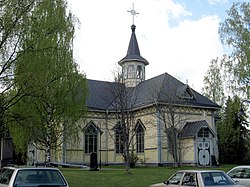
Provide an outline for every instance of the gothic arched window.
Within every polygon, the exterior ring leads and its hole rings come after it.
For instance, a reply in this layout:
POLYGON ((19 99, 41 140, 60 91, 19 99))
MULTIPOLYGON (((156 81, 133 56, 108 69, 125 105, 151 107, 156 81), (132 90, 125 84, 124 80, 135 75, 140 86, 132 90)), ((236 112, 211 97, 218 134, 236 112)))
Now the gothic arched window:
POLYGON ((142 122, 138 122, 135 129, 136 137, 136 152, 139 153, 143 153, 144 151, 144 140, 145 130, 142 124, 140 123, 142 122))
POLYGON ((123 129, 120 123, 119 122, 116 126, 115 131, 115 139, 116 153, 123 153, 124 147, 124 141, 123 143, 124 138, 123 133, 123 129))
POLYGON ((97 139, 98 131, 96 127, 92 121, 89 126, 85 129, 84 133, 85 137, 85 153, 96 153, 97 151, 97 139))

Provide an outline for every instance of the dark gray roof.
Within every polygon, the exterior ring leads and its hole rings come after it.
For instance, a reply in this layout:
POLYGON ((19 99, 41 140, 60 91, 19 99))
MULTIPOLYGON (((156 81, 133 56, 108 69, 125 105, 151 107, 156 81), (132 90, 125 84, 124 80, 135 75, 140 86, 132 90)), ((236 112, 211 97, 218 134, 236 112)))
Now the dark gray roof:
POLYGON ((108 110, 113 101, 115 97, 114 98, 113 92, 120 87, 126 86, 124 85, 119 83, 103 81, 93 80, 87 80, 88 82, 88 90, 89 94, 87 100, 87 106, 89 110, 93 109, 98 110, 108 110))
POLYGON ((100 81, 92 80, 88 80, 89 93, 89 97, 87 101, 87 106, 89 109, 108 110, 115 110, 115 104, 114 104, 118 97, 118 94, 123 90, 124 94, 126 91, 126 101, 130 109, 135 109, 145 107, 149 105, 156 104, 168 104, 190 106, 201 108, 209 108, 215 110, 219 109, 221 107, 204 96, 194 90, 187 85, 183 83, 167 73, 165 73, 150 79, 144 81, 140 83, 135 87, 126 88, 124 84, 112 82, 100 81))
POLYGON ((137 61, 142 62, 146 65, 148 65, 149 64, 147 60, 143 58, 140 54, 139 46, 136 38, 135 31, 136 26, 134 25, 131 26, 132 32, 128 48, 127 53, 127 54, 123 59, 118 62, 119 64, 120 65, 121 65, 126 62, 131 61, 137 61))
POLYGON ((186 84, 183 83, 177 79, 167 73, 165 73, 150 79, 142 82, 134 88, 135 95, 137 102, 137 107, 150 104, 157 102, 157 104, 165 104, 184 105, 200 107, 216 108, 220 108, 218 105, 202 95, 191 88, 186 84))
POLYGON ((204 120, 201 121, 187 122, 181 130, 178 136, 180 138, 190 138, 195 137, 201 128, 209 128, 211 133, 214 135, 215 135, 214 131, 211 128, 208 123, 204 120))

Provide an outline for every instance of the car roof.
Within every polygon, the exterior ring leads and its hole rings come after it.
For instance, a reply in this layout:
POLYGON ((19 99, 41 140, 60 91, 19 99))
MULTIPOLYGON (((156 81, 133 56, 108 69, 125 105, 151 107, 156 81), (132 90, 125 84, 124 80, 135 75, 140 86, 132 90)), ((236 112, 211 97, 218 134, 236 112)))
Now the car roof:
POLYGON ((197 174, 197 172, 201 173, 208 172, 225 172, 221 170, 180 170, 177 172, 196 172, 197 174))
POLYGON ((250 165, 242 165, 240 166, 236 166, 231 169, 236 168, 250 168, 250 165))
POLYGON ((60 170, 58 168, 48 167, 15 167, 9 166, 11 167, 3 167, 3 169, 7 169, 18 170, 35 170, 33 169, 38 170, 60 170))

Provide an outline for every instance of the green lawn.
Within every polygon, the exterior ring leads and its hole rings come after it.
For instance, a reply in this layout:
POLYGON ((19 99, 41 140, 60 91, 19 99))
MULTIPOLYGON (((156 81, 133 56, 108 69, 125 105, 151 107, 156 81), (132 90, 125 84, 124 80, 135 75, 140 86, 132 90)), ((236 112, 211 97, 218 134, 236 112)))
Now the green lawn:
MULTIPOLYGON (((64 175, 69 183, 70 187, 116 187, 146 187, 154 183, 161 182, 169 177, 176 171, 182 169, 196 169, 198 168, 192 167, 183 167, 179 168, 169 167, 156 167, 136 168, 132 169, 132 175, 128 176, 124 174, 124 170, 123 167, 117 167, 104 167, 99 171, 90 171, 85 169, 71 168, 61 168, 64 175)), ((198 169, 216 169, 227 171, 233 167, 233 165, 224 165, 219 167, 203 168, 199 167, 198 169)))

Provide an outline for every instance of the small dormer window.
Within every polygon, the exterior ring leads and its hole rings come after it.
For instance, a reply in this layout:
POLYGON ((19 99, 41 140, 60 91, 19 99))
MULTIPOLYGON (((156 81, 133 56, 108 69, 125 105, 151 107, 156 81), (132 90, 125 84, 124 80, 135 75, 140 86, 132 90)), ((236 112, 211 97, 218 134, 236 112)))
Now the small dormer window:
POLYGON ((183 93, 182 97, 188 99, 193 99, 193 95, 191 91, 188 89, 183 93))
POLYGON ((178 94, 180 98, 187 99, 194 99, 195 97, 195 96, 191 88, 187 85, 183 86, 185 87, 180 88, 179 93, 180 94, 178 94))

